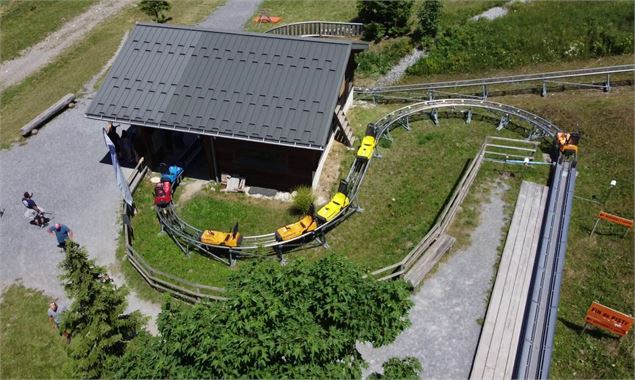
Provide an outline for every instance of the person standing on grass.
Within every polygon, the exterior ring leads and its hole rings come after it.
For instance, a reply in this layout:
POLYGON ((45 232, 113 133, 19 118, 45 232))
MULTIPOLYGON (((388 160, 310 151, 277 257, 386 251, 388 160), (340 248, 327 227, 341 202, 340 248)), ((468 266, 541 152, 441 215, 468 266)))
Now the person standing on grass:
POLYGON ((65 249, 66 245, 66 240, 73 238, 73 232, 64 224, 57 223, 47 229, 47 230, 50 235, 55 236, 58 242, 58 247, 64 249, 65 249))
MULTIPOLYGON (((49 304, 48 315, 49 322, 51 326, 56 328, 60 330, 60 327, 62 315, 66 310, 66 305, 59 305, 54 301, 49 304)), ((63 335, 66 339, 68 344, 71 338, 70 334, 65 330, 60 332, 60 335, 63 335)))

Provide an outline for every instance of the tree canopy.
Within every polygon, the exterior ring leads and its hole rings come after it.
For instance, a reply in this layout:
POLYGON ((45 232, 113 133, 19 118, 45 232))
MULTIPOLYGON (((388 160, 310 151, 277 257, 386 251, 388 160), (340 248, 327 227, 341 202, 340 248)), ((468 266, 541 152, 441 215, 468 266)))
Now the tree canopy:
POLYGON ((359 20, 365 24, 365 39, 370 40, 374 40, 381 39, 383 36, 394 37, 406 34, 409 32, 408 22, 413 2, 412 0, 389 1, 385 0, 358 0, 357 3, 358 16, 359 20))
POLYGON ((72 373, 80 378, 100 378, 106 376, 113 361, 116 357, 123 355, 128 341, 135 336, 141 325, 141 317, 138 313, 124 314, 126 306, 126 290, 113 285, 106 272, 105 268, 95 265, 94 260, 89 260, 86 250, 68 240, 65 258, 60 264, 66 294, 73 300, 71 307, 64 313, 60 328, 71 332, 73 338, 69 347, 72 373))
POLYGON ((168 299, 159 318, 160 337, 154 337, 144 334, 130 344, 123 358, 117 363, 115 377, 124 378, 233 378, 239 377, 262 378, 360 378, 363 361, 355 346, 357 341, 365 341, 377 346, 391 342, 410 323, 405 316, 412 304, 409 298, 409 290, 404 282, 379 282, 367 276, 349 261, 337 255, 331 255, 312 263, 299 258, 284 267, 273 261, 247 264, 232 277, 228 289, 229 301, 188 307, 168 299))

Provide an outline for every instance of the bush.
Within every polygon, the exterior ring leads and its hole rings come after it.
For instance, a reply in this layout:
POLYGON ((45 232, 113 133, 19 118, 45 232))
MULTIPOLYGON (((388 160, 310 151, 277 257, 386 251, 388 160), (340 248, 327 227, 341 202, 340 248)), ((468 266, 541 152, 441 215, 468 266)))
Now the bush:
POLYGON ((402 58, 411 52, 413 47, 409 39, 405 38, 403 38, 389 42, 380 47, 378 51, 366 51, 361 53, 356 56, 356 61, 358 65, 357 72, 362 75, 370 75, 377 74, 381 75, 385 74, 402 58))
POLYGON ((293 200, 293 208, 299 213, 304 215, 308 213, 313 206, 315 199, 315 197, 311 188, 307 186, 301 186, 295 189, 296 194, 293 200))
POLYGON ((375 33, 369 32, 368 36, 372 40, 379 39, 378 33, 381 29, 375 24, 382 25, 386 36, 395 37, 409 33, 408 21, 413 1, 411 0, 390 1, 382 0, 357 0, 358 17, 360 21, 372 28, 375 33))
POLYGON ((526 4, 514 4, 506 16, 490 21, 486 20, 472 21, 446 28, 438 34, 433 47, 426 58, 420 60, 406 71, 411 75, 424 75, 453 72, 469 72, 488 69, 500 69, 545 62, 597 57, 606 55, 629 54, 633 52, 633 20, 634 14, 632 2, 534 2, 526 4))

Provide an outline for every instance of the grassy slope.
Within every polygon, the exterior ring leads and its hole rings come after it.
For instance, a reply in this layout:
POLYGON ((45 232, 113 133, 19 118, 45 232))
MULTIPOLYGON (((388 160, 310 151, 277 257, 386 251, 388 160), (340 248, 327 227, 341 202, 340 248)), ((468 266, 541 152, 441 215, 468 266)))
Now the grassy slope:
POLYGON ((15 378, 68 378, 71 374, 64 372, 65 365, 68 360, 65 349, 65 339, 59 336, 58 331, 49 325, 47 315, 49 300, 42 292, 24 288, 19 285, 13 285, 6 289, 2 297, 0 319, 0 377, 4 379, 15 378))
POLYGON ((351 0, 337 1, 339 0, 327 0, 323 1, 309 0, 296 0, 292 1, 284 0, 265 0, 260 5, 254 16, 260 15, 264 10, 269 16, 282 17, 282 21, 277 24, 268 24, 270 23, 259 24, 249 21, 245 26, 245 30, 252 31, 263 32, 275 26, 297 22, 306 21, 336 21, 347 22, 356 17, 357 13, 355 1, 351 0))
MULTIPOLYGON (((85 39, 72 47, 39 72, 32 75, 19 84, 8 88, 0 94, 0 113, 2 117, 2 128, 0 128, 0 148, 6 148, 16 141, 25 141, 19 135, 19 128, 47 108, 55 101, 70 92, 77 93, 82 90, 82 86, 102 68, 115 52, 125 32, 131 29, 136 21, 149 21, 148 17, 140 12, 134 7, 129 7, 120 13, 95 27, 85 39)), ((173 17, 172 24, 192 24, 201 20, 224 1, 215 0, 196 1, 192 0, 174 1, 168 15, 173 17)))
POLYGON ((56 30, 65 23, 83 12, 90 6, 97 2, 96 0, 55 1, 47 0, 12 0, 0 3, 0 39, 0 62, 17 57, 22 50, 34 45, 56 30))

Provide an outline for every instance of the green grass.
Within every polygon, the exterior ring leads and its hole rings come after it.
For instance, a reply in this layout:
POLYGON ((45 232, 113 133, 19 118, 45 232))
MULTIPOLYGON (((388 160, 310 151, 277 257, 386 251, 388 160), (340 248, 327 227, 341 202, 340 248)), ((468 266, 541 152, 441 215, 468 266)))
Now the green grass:
MULTIPOLYGON (((21 127, 67 93, 80 93, 84 84, 99 72, 116 51, 125 32, 131 29, 137 21, 151 21, 132 5, 97 26, 80 42, 61 55, 43 69, 30 76, 22 82, 3 91, 0 95, 0 113, 2 117, 2 128, 0 128, 0 148, 7 148, 14 142, 25 141, 18 132, 21 127)), ((217 0, 195 1, 189 0, 172 2, 172 10, 167 14, 173 18, 172 23, 192 24, 203 18, 224 2, 217 0)))
POLYGON ((356 2, 352 0, 345 0, 341 1, 335 0, 295 0, 291 1, 285 0, 266 0, 262 2, 254 16, 260 15, 263 11, 270 16, 282 17, 282 21, 276 24, 264 23, 260 24, 254 23, 251 19, 245 26, 245 30, 252 31, 263 32, 276 26, 297 22, 308 21, 328 21, 351 22, 357 15, 356 2))
POLYGON ((49 324, 47 315, 48 305, 51 300, 40 291, 24 288, 23 286, 14 284, 6 289, 2 296, 0 319, 0 377, 4 379, 17 378, 31 378, 35 379, 54 378, 70 378, 70 373, 65 370, 68 359, 65 348, 66 342, 65 338, 61 337, 56 329, 49 324))
POLYGON ((628 1, 598 2, 553 2, 532 2, 524 4, 517 3, 510 6, 510 11, 506 16, 490 21, 484 20, 444 26, 437 37, 428 57, 420 60, 408 69, 408 74, 421 75, 452 72, 457 73, 471 72, 488 68, 508 68, 537 63, 573 60, 585 58, 633 53, 633 3, 628 1))
POLYGON ((0 3, 0 46, 0 63, 17 57, 21 51, 38 43, 51 33, 59 29, 62 25, 83 12, 98 0, 54 1, 49 0, 12 0, 0 3))
MULTIPOLYGON (((148 180, 144 182, 134 195, 139 210, 133 221, 135 239, 133 245, 137 252, 143 256, 150 265, 156 269, 167 272, 187 280, 212 286, 224 286, 228 277, 234 270, 223 264, 194 252, 187 258, 166 234, 160 232, 160 227, 153 206, 152 187, 148 180)), ((228 194, 204 190, 177 208, 179 215, 189 223, 201 229, 211 229, 229 232, 237 221, 242 235, 258 235, 272 232, 284 225, 295 221, 299 218, 290 211, 291 204, 283 204, 279 202, 250 198, 241 194, 228 194)))

